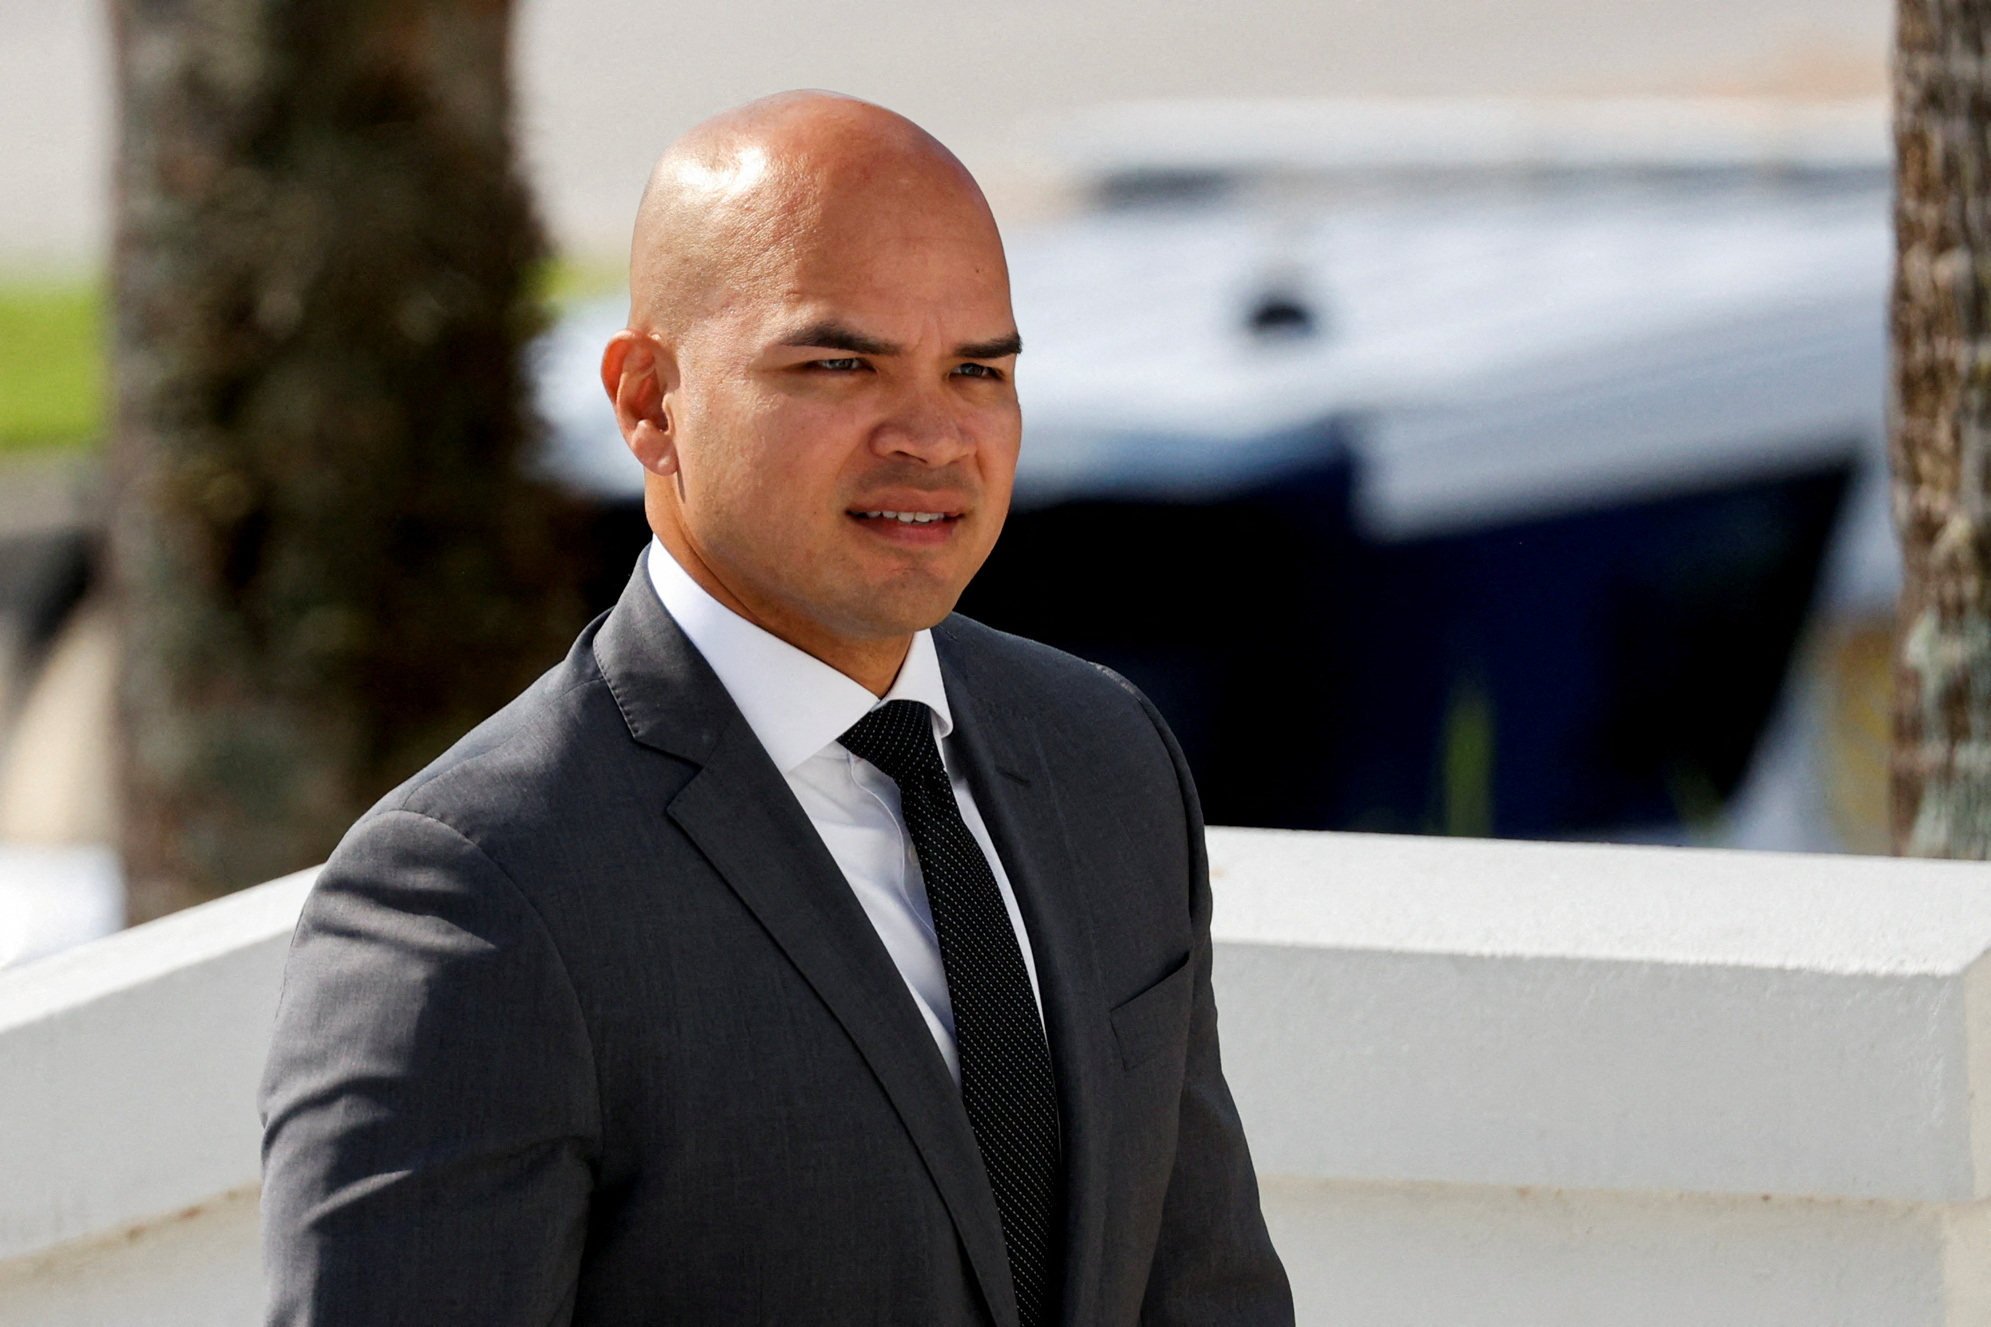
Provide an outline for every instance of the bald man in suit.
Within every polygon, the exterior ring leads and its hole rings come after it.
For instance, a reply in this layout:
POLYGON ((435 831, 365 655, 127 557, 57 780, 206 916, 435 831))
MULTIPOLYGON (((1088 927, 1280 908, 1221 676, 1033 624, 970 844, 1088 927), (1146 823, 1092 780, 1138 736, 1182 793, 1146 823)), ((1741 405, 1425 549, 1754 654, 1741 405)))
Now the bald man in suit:
POLYGON ((851 98, 801 92, 755 102, 700 125, 665 152, 641 204, 632 251, 630 325, 606 347, 601 376, 644 483, 652 541, 620 599, 537 684, 367 813, 328 861, 300 917, 263 1088, 265 1253, 272 1324, 1070 1324, 1290 1324, 1293 1310, 1219 1058, 1203 822, 1182 752, 1146 697, 1110 671, 952 614, 1003 525, 1022 431, 1013 378, 1019 349, 1000 237, 979 188, 947 150, 904 118, 851 98))

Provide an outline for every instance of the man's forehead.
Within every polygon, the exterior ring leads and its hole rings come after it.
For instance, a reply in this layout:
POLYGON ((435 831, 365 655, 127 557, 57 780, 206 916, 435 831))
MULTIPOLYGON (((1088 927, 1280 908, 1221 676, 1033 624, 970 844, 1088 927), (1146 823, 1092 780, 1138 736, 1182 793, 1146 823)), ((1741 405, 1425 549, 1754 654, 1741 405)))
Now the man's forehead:
POLYGON ((930 321, 951 328, 973 324, 979 333, 1006 331, 1013 320, 1006 262, 993 226, 978 230, 964 226, 945 233, 902 228, 856 232, 838 227, 804 226, 751 256, 752 277, 735 289, 739 302, 755 304, 767 323, 800 324, 829 321, 900 329, 930 321))
POLYGON ((757 144, 736 144, 726 151, 683 156, 663 163, 659 172, 668 178, 652 186, 675 188, 686 201, 698 200, 716 204, 739 198, 767 182, 771 172, 771 158, 765 147, 757 144))
POLYGON ((632 322, 685 329, 710 314, 797 284, 816 294, 835 293, 840 284, 897 288, 897 300, 932 298, 932 287, 946 287, 946 298, 1007 304, 1007 278, 999 236, 980 189, 961 161, 917 125, 883 108, 835 94, 803 92, 777 95, 725 112, 688 131, 660 158, 640 206, 631 259, 632 322))

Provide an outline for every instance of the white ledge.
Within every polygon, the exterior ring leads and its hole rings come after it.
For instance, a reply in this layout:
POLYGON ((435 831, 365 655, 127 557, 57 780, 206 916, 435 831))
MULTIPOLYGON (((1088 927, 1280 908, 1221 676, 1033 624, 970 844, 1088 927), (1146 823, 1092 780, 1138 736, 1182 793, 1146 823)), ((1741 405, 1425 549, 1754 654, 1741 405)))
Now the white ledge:
POLYGON ((1982 863, 1709 849, 1219 829, 1210 836, 1218 908, 1214 927, 1221 942, 1356 950, 1782 969, 1820 973, 1957 976, 1991 949, 1991 866, 1982 863))
MULTIPOLYGON (((1991 1132, 1991 1010, 1983 955, 1991 948, 1991 869, 1977 864, 1217 829, 1210 833, 1225 1064, 1269 1193, 1318 1182, 1615 1192, 1666 1202, 1690 1194, 1949 1205, 1984 1197, 1991 1132)), ((0 975, 0 1265, 142 1227, 254 1186, 259 1158, 255 1097, 290 930, 312 875, 309 871, 0 975)))
POLYGON ((290 935, 315 868, 0 973, 0 1177, 0 1262, 42 1254, 59 1246, 148 1225, 259 1183, 260 1132, 255 1097, 290 935))
POLYGON ((1982 864, 1704 850, 1222 830, 1211 834, 1224 1058, 1262 1173, 1303 1178, 1952 1203, 1984 1197, 1991 1149, 1991 1015, 1984 956, 1991 947, 1991 868, 1982 864))

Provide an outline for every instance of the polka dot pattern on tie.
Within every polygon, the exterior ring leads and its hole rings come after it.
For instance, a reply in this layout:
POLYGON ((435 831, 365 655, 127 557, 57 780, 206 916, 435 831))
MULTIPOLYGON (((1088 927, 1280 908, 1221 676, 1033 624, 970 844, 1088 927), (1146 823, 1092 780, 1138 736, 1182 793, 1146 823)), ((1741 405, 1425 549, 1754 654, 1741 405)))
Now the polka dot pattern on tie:
POLYGON ((928 707, 917 701, 895 700, 876 707, 840 737, 841 744, 891 777, 900 789, 902 811, 923 875, 954 1015, 963 1100, 1000 1216, 1022 1327, 1038 1327, 1051 1321, 1055 1307, 1054 1269, 1062 1204, 1059 1124, 1050 1056, 1021 950, 990 864, 963 821, 935 741, 928 707))

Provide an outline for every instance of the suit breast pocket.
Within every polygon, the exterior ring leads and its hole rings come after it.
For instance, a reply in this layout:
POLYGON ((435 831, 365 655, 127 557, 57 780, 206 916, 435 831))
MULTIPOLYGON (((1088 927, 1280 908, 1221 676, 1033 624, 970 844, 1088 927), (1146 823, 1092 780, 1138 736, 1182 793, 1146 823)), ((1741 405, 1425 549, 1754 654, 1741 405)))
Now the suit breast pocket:
POLYGON ((1172 1044, 1183 1045, 1186 1039, 1193 984, 1190 957, 1186 955, 1164 977, 1111 1010, 1110 1018, 1124 1070, 1133 1070, 1172 1044))

